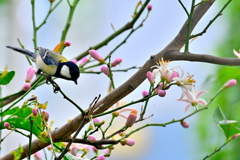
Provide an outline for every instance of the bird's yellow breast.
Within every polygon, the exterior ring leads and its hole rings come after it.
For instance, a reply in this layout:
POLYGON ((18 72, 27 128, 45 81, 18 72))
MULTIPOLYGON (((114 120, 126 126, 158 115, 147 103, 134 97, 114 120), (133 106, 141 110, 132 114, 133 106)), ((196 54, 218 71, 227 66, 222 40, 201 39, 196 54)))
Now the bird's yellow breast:
POLYGON ((55 74, 57 70, 57 66, 53 65, 47 65, 45 64, 40 56, 39 55, 36 59, 36 64, 37 68, 41 69, 44 73, 46 73, 50 75, 54 75, 55 74))

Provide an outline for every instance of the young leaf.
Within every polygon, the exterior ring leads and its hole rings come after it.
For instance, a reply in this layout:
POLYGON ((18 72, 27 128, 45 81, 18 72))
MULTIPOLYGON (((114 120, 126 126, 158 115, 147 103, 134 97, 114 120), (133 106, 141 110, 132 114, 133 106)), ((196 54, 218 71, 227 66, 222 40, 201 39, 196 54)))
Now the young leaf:
POLYGON ((20 144, 17 150, 17 152, 13 151, 10 152, 14 155, 14 160, 20 160, 21 158, 21 153, 23 152, 23 148, 21 146, 20 144))
POLYGON ((240 129, 236 127, 236 126, 238 122, 234 120, 227 120, 220 107, 219 105, 215 110, 214 115, 214 119, 217 124, 223 132, 224 133, 226 138, 228 139, 234 135, 235 134, 240 133, 240 129))
POLYGON ((15 71, 10 71, 9 73, 8 71, 6 75, 3 75, 3 73, 0 73, 0 85, 7 85, 9 82, 10 84, 10 82, 13 78, 15 74, 15 71))

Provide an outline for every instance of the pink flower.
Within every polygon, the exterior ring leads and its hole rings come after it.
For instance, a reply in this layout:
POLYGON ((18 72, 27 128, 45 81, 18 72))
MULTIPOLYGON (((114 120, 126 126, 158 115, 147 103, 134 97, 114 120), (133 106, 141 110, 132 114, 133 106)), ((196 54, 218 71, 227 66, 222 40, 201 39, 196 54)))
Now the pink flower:
POLYGON ((237 83, 236 79, 233 79, 229 80, 225 86, 227 88, 229 88, 236 85, 237 83))
POLYGON ((148 11, 151 11, 152 9, 152 5, 150 3, 147 7, 148 11))
POLYGON ((132 110, 129 115, 127 119, 126 124, 127 127, 131 127, 135 122, 137 118, 137 110, 132 110))
POLYGON ((187 98, 180 99, 176 99, 179 101, 183 101, 189 103, 185 108, 185 113, 186 113, 188 109, 191 105, 197 108, 197 105, 200 104, 204 106, 208 105, 207 104, 207 103, 204 99, 200 98, 199 98, 203 93, 207 93, 207 91, 200 91, 196 93, 196 96, 195 93, 197 91, 193 90, 190 94, 189 92, 189 98, 188 100, 188 95, 186 91, 185 92, 185 97, 187 98))
POLYGON ((96 139, 94 136, 90 135, 89 134, 88 139, 89 141, 93 143, 94 141, 95 143, 96 139))
POLYGON ((42 160, 42 154, 41 156, 40 152, 37 152, 33 154, 34 159, 37 160, 42 160))
POLYGON ((110 75, 110 72, 108 67, 106 66, 102 66, 101 69, 102 72, 108 76, 110 75))
POLYGON ((8 122, 5 122, 4 125, 5 128, 9 129, 10 125, 8 122))
POLYGON ((31 87, 31 83, 25 83, 23 87, 24 92, 25 91, 28 91, 31 87))
POLYGON ((144 90, 143 92, 142 90, 142 96, 144 97, 148 95, 149 94, 148 91, 144 90))
POLYGON ((104 61, 104 59, 99 55, 97 51, 93 50, 89 50, 89 53, 93 58, 101 63, 105 62, 104 61))
POLYGON ((26 79, 25 80, 26 82, 30 82, 35 74, 35 69, 31 66, 30 66, 27 71, 26 79))
POLYGON ((189 127, 189 123, 186 121, 181 121, 181 125, 185 128, 188 128, 189 127))
POLYGON ((124 143, 129 146, 133 146, 135 143, 136 142, 132 139, 126 139, 125 138, 124 143))
POLYGON ((120 58, 118 58, 114 60, 111 64, 112 67, 114 67, 122 62, 122 59, 120 58))
POLYGON ((33 115, 36 116, 38 115, 38 113, 36 109, 34 107, 32 110, 33 115))
POLYGON ((160 90, 159 89, 158 94, 160 97, 165 97, 166 93, 166 91, 164 90, 160 90))
POLYGON ((64 46, 65 46, 69 47, 71 44, 71 42, 69 41, 65 41, 64 46))
POLYGON ((105 160, 106 158, 102 155, 101 155, 97 157, 96 160, 105 160))
POLYGON ((154 78, 155 78, 152 73, 153 72, 148 71, 146 75, 148 79, 151 84, 154 84, 155 82, 154 78))
POLYGON ((88 58, 87 57, 83 57, 80 61, 80 65, 82 65, 88 61, 88 58))
POLYGON ((77 64, 77 60, 75 59, 70 60, 75 63, 76 64, 77 64))

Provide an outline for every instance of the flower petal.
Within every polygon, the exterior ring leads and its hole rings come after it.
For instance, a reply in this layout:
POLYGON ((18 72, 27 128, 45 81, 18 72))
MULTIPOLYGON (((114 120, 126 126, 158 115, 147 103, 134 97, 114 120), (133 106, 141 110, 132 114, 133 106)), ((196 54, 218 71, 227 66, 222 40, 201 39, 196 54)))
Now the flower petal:
POLYGON ((203 90, 204 91, 199 91, 196 96, 196 98, 197 100, 200 96, 201 95, 204 93, 207 93, 207 91, 203 90))
POLYGON ((184 113, 186 113, 188 109, 191 105, 192 104, 188 104, 185 108, 184 113))
POLYGON ((204 106, 208 105, 207 104, 207 103, 203 98, 202 100, 201 98, 197 100, 198 103, 204 106))

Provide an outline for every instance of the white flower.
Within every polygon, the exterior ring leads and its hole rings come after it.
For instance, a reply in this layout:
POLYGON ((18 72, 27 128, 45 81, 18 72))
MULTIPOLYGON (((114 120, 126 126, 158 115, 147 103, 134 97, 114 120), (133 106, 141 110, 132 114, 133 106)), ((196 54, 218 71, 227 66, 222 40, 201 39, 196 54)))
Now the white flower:
POLYGON ((240 58, 240 53, 233 49, 233 53, 238 57, 236 58, 240 58))
POLYGON ((161 60, 160 59, 158 63, 157 61, 157 65, 152 66, 151 68, 156 68, 158 69, 154 69, 152 73, 153 73, 153 77, 156 77, 157 74, 160 73, 161 77, 162 80, 166 80, 168 75, 170 78, 172 74, 172 70, 171 72, 172 69, 168 69, 169 59, 168 61, 164 61, 162 57, 161 60))
MULTIPOLYGON (((192 78, 194 76, 192 75, 188 75, 187 77, 183 78, 184 74, 184 71, 181 66, 179 66, 181 70, 182 74, 181 77, 174 77, 173 80, 176 81, 178 82, 176 82, 179 87, 181 87, 182 91, 182 94, 180 98, 179 98, 180 100, 183 99, 185 91, 186 91, 187 95, 189 96, 187 96, 189 99, 190 92, 192 89, 193 83, 197 82, 192 78)), ((179 72, 178 74, 180 75, 179 72)))
POLYGON ((204 99, 200 98, 199 98, 203 93, 207 93, 207 91, 201 90, 203 91, 196 92, 195 89, 188 95, 190 96, 189 99, 186 90, 185 93, 185 97, 187 98, 179 99, 176 100, 183 101, 189 103, 185 108, 185 114, 186 112, 190 106, 192 106, 196 107, 197 110, 197 105, 200 104, 204 106, 208 105, 207 104, 207 103, 204 99))

